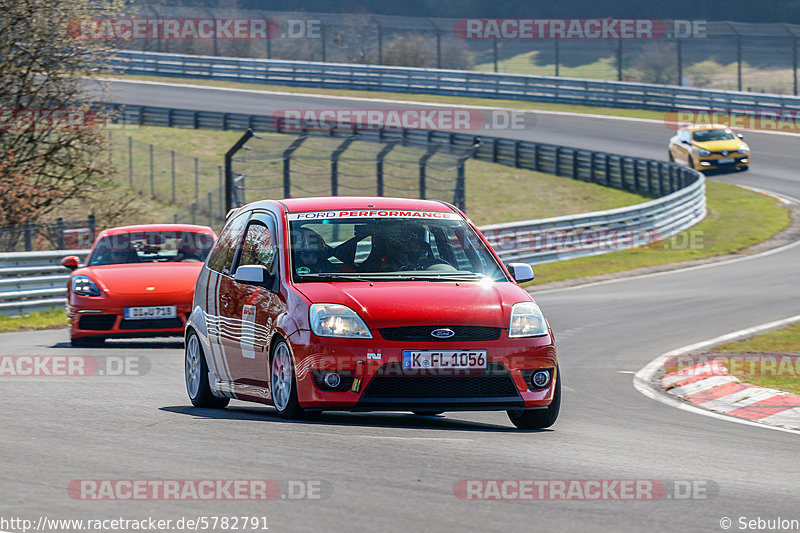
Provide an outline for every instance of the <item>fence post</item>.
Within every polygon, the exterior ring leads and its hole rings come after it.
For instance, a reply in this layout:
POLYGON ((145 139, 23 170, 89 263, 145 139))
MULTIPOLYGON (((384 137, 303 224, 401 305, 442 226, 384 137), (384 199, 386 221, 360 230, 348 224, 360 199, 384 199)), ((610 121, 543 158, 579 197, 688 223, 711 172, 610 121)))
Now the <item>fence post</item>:
POLYGON ((129 172, 129 186, 133 189, 133 156, 132 158, 133 152, 133 138, 129 136, 128 139, 129 172))
POLYGON ((357 139, 357 136, 351 136, 344 140, 331 154, 331 192, 332 196, 338 196, 338 160, 341 154, 348 148, 351 143, 357 139))
POLYGON ((33 223, 30 221, 26 221, 24 228, 24 235, 25 251, 32 251, 32 241, 33 223))
POLYGON ((196 156, 194 159, 194 164, 195 186, 195 204, 199 198, 199 161, 196 156))
POLYGON ((426 198, 426 166, 428 161, 440 147, 439 143, 428 146, 426 153, 421 156, 419 160, 419 196, 422 200, 426 198))
POLYGON ((154 176, 154 168, 153 153, 154 147, 153 149, 153 144, 149 144, 149 152, 150 174, 150 179, 151 197, 155 199, 154 176))
POLYGON ((89 214, 88 217, 88 224, 90 232, 92 243, 93 243, 96 236, 96 219, 94 214, 89 214))
POLYGON ((378 153, 376 163, 376 180, 377 196, 384 196, 384 180, 383 163, 385 158, 392 149, 397 145, 398 141, 393 141, 386 144, 386 146, 378 153))
POLYGON ((58 249, 61 250, 65 249, 65 241, 64 236, 65 228, 64 221, 62 217, 58 217, 56 222, 57 224, 57 233, 58 231, 57 243, 58 249))
POLYGON ((218 205, 219 212, 220 214, 220 218, 225 219, 226 213, 224 210, 223 200, 221 192, 223 190, 224 180, 223 173, 224 175, 224 169, 222 166, 218 166, 219 180, 219 186, 218 190, 220 191, 218 205))
POLYGON ((176 189, 175 182, 176 178, 175 171, 175 151, 171 149, 171 193, 172 203, 175 204, 176 202, 176 189))
POLYGON ((225 214, 227 214, 233 206, 233 181, 232 158, 254 134, 252 130, 248 129, 236 143, 226 152, 224 162, 225 160, 225 214))
POLYGON ((617 81, 623 81, 622 52, 623 48, 622 47, 622 39, 618 39, 617 46, 617 81))
POLYGON ((283 180, 284 198, 291 198, 291 154, 308 138, 308 134, 304 132, 302 135, 295 139, 292 143, 283 153, 283 180))
POLYGON ((209 226, 213 226, 213 193, 209 191, 208 196, 208 206, 209 226))

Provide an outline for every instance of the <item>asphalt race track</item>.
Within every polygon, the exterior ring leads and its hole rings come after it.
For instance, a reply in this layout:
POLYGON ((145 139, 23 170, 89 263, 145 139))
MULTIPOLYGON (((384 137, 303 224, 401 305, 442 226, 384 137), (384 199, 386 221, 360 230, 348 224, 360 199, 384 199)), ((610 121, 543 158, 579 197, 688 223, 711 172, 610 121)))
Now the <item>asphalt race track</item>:
MULTIPOLYGON (((325 414, 316 422, 289 422, 279 419, 272 408, 236 402, 223 412, 191 408, 184 388, 182 344, 177 340, 110 341, 101 349, 70 348, 66 330, 0 335, 0 353, 7 355, 84 355, 130 358, 148 371, 142 375, 71 378, 1 378, 4 393, 0 450, 4 459, 0 487, 0 516, 67 518, 178 518, 205 516, 264 516, 271 531, 722 531, 720 520, 728 516, 739 531, 740 519, 800 519, 796 494, 800 477, 797 435, 684 412, 643 396, 632 387, 632 374, 667 350, 800 313, 800 245, 770 255, 659 275, 543 292, 536 296, 556 334, 564 386, 561 416, 551 431, 515 431, 504 413, 451 413, 433 418, 404 414, 325 414), (71 481, 86 479, 256 479, 321 481, 322 498, 260 502, 135 501, 103 502, 74 500, 66 490, 71 481), (456 482, 471 479, 638 480, 697 481, 708 490, 689 499, 665 496, 654 501, 462 501, 453 494, 456 482)), ((663 159, 671 132, 664 124, 536 113, 536 125, 529 130, 505 132, 512 137, 663 159)), ((362 101, 226 91, 205 88, 173 88, 137 83, 114 83, 115 100, 131 103, 267 114, 279 109, 318 107, 376 108, 362 101)), ((747 132, 746 139, 755 153, 753 170, 718 177, 800 198, 798 137, 747 132)))

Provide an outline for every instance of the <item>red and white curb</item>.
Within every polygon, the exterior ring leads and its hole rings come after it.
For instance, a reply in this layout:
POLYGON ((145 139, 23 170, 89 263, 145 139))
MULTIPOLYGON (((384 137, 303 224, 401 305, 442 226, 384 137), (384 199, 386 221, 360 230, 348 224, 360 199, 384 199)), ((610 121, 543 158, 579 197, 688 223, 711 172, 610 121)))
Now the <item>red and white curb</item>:
POLYGON ((800 315, 791 317, 751 327, 670 351, 656 358, 634 375, 633 386, 647 397, 676 408, 702 415, 732 422, 785 432, 800 434, 800 405, 787 405, 787 396, 797 397, 786 393, 739 382, 737 378, 720 373, 722 364, 715 361, 695 366, 700 368, 690 371, 683 369, 684 375, 672 373, 662 377, 669 378, 670 393, 664 391, 662 380, 656 378, 671 358, 707 349, 715 345, 752 336, 765 331, 786 326, 800 321, 800 315), (685 400, 684 397, 692 397, 697 403, 685 400), (686 376, 693 371, 695 376, 686 376))
POLYGON ((773 389, 760 387, 743 382, 728 373, 728 369, 718 359, 710 362, 691 366, 666 374, 661 380, 661 385, 668 393, 705 409, 730 416, 786 428, 800 430, 800 396, 773 389))

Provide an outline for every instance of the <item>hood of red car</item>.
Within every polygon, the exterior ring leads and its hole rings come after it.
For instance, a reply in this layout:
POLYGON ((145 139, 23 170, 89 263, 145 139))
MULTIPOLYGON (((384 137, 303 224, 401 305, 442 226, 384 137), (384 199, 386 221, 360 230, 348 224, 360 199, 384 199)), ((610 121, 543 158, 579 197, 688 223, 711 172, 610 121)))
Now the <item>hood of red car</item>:
POLYGON ((335 303, 348 306, 358 313, 371 329, 407 325, 470 325, 507 328, 509 324, 511 306, 519 302, 530 301, 530 296, 516 284, 508 282, 491 283, 465 282, 438 282, 377 282, 373 284, 356 282, 346 283, 303 283, 295 286, 313 303, 335 303))
POLYGON ((154 295, 193 292, 200 272, 203 266, 202 262, 190 263, 170 262, 161 263, 119 264, 88 267, 74 271, 76 275, 86 275, 101 284, 101 288, 106 292, 113 294, 150 294, 154 295))

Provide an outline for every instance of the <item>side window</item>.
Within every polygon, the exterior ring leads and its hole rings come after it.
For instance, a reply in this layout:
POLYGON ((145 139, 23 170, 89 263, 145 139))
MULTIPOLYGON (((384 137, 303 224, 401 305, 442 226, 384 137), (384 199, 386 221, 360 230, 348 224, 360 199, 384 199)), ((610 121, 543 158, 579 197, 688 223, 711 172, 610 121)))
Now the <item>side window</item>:
POLYGON ((274 265, 273 259, 277 249, 275 239, 275 225, 273 219, 268 215, 259 214, 250 222, 245 235, 240 256, 237 267, 244 265, 261 265, 269 267, 274 265))
POLYGON ((222 231, 218 239, 217 243, 208 260, 208 268, 227 275, 231 275, 231 266, 245 227, 248 220, 248 213, 241 213, 232 220, 226 226, 222 231))

